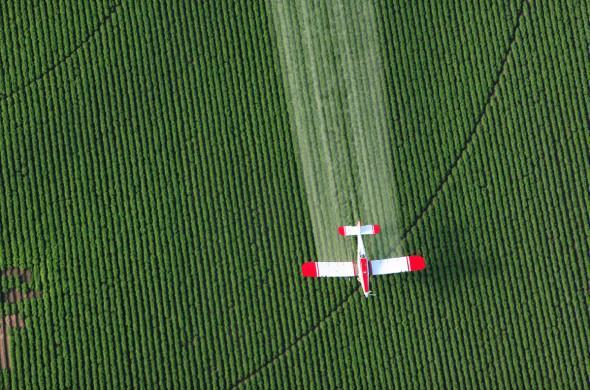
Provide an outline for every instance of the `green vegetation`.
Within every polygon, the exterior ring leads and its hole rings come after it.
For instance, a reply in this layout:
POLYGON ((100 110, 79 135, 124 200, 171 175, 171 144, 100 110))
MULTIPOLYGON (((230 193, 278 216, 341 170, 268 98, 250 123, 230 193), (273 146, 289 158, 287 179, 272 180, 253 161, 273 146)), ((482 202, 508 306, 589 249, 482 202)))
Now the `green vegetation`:
MULTIPOLYGON (((96 2, 83 8, 73 1, 2 7, 0 20, 0 266, 32 269, 30 289, 44 291, 39 299, 0 305, 3 315, 19 313, 27 325, 11 332, 12 370, 0 372, 2 387, 235 387, 418 387, 581 387, 587 383, 590 315, 588 311, 589 157, 587 72, 588 6, 584 1, 468 3, 457 1, 355 3, 341 0, 317 8, 299 0, 284 6, 274 2, 129 2, 96 2), (379 257, 419 250, 428 260, 427 272, 372 279, 377 298, 364 301, 354 280, 302 280, 298 266, 309 258, 350 255, 355 243, 336 236, 336 226, 357 219, 384 225, 384 234, 368 240, 370 255, 379 257), (367 154, 380 158, 373 174, 367 154)), ((2 291, 19 284, 2 278, 2 291)))

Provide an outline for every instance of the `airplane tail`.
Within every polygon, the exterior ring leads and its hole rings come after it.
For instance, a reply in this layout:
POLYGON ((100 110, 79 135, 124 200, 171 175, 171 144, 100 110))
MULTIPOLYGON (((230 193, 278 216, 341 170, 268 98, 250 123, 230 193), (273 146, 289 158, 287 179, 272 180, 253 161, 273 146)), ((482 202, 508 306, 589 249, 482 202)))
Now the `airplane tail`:
POLYGON ((340 226, 338 229, 338 233, 343 236, 349 236, 361 234, 362 235, 371 235, 378 234, 381 230, 380 226, 376 224, 372 225, 368 225, 358 226, 359 225, 351 226, 340 226))

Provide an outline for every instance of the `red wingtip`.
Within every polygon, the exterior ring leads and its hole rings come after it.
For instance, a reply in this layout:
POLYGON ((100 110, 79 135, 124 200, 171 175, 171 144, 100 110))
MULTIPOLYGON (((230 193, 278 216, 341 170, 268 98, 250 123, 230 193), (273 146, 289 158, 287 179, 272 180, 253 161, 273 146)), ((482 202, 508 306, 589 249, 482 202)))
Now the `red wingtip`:
POLYGON ((374 233, 372 234, 377 234, 381 232, 381 229, 379 225, 378 224, 374 224, 373 227, 374 233))
POLYGON ((345 235, 345 228, 344 226, 340 226, 339 228, 338 226, 338 233, 343 236, 345 235))
POLYGON ((317 277, 317 270, 316 263, 314 262, 307 262, 302 264, 302 273, 304 277, 317 277))
POLYGON ((425 269, 426 265, 425 260, 423 257, 419 256, 409 256, 409 270, 412 271, 419 271, 425 269))

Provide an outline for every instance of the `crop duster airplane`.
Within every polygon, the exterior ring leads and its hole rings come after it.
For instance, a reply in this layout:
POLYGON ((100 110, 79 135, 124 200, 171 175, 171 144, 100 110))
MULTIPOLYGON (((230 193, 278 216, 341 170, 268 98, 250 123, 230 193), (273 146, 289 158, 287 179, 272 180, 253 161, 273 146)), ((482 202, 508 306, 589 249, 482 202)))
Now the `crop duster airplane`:
POLYGON ((382 275, 395 273, 419 271, 424 269, 426 265, 423 257, 414 255, 401 257, 376 260, 368 260, 362 238, 362 235, 371 235, 378 234, 381 230, 379 225, 367 225, 361 226, 360 221, 354 226, 342 226, 338 228, 339 234, 343 236, 357 236, 357 241, 358 245, 356 261, 333 261, 307 262, 302 265, 302 272, 304 277, 357 277, 361 285, 364 295, 368 298, 371 293, 369 286, 369 278, 373 275, 382 275))

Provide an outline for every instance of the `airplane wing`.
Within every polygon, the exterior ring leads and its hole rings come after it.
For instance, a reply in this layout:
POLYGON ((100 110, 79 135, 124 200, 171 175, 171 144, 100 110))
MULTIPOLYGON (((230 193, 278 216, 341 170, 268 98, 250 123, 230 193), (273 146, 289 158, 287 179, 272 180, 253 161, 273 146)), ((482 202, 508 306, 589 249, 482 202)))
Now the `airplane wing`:
POLYGON ((370 270, 371 275, 380 275, 404 272, 409 272, 422 270, 426 267, 425 260, 420 256, 406 256, 404 257, 392 258, 370 261, 371 272, 370 270))
POLYGON ((304 277, 351 277, 355 276, 355 268, 352 261, 343 262, 324 261, 320 262, 307 262, 302 265, 302 273, 304 277))

